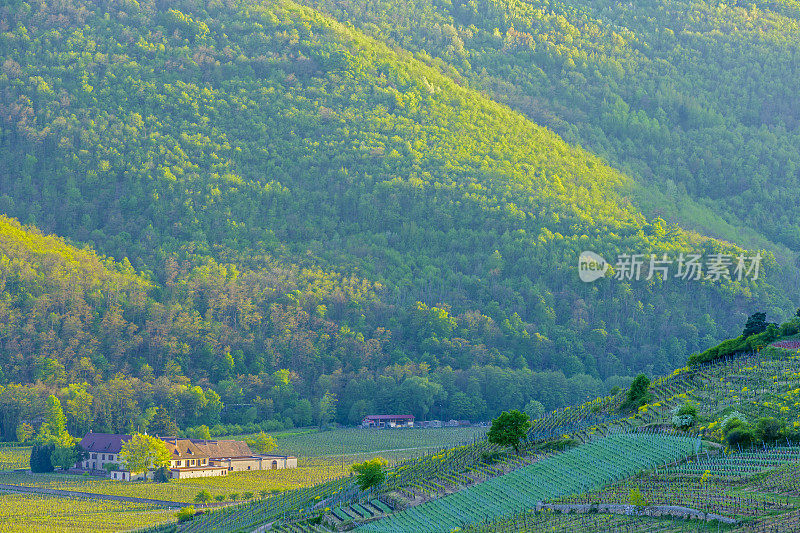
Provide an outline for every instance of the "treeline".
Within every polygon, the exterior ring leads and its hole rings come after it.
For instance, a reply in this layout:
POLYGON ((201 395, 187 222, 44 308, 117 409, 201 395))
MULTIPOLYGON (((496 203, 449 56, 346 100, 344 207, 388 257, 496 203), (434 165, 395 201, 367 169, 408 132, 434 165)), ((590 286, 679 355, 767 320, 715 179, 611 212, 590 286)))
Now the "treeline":
MULTIPOLYGON (((692 354, 688 360, 689 365, 697 365, 710 362, 739 353, 758 351, 783 337, 791 337, 800 333, 800 318, 796 318, 781 324, 765 322, 765 313, 756 313, 750 317, 742 334, 734 338, 726 340, 719 344, 701 352, 692 354)), ((796 315, 800 317, 800 309, 796 315)))
MULTIPOLYGON (((515 391, 531 385, 524 376, 539 376, 557 391, 520 393, 552 407, 572 400, 568 378, 598 387, 617 376, 665 373, 684 362, 686 354, 713 344, 744 319, 744 310, 764 305, 776 316, 795 306, 763 276, 758 281, 600 280, 590 285, 579 281, 575 267, 581 250, 595 250, 613 262, 618 253, 742 253, 737 247, 692 235, 659 219, 647 222, 619 191, 631 182, 593 156, 418 61, 314 11, 289 2, 94 2, 70 1, 5 4, 0 9, 0 211, 77 243, 88 243, 108 260, 3 218, 0 305, 4 329, 0 339, 4 383, 37 383, 55 390, 83 381, 95 388, 116 380, 188 379, 190 383, 219 393, 225 406, 269 397, 228 394, 225 383, 256 381, 286 368, 296 377, 299 400, 320 401, 328 392, 339 397, 336 419, 349 422, 353 404, 387 410, 366 385, 362 397, 347 396, 344 380, 370 376, 376 383, 393 368, 428 368, 411 377, 441 384, 447 395, 436 392, 430 405, 398 405, 423 416, 493 415, 495 394, 481 375, 515 375, 515 391), (457 386, 432 378, 439 372, 455 372, 457 386)), ((293 425, 309 419, 283 406, 257 413, 252 420, 292 419, 293 425)), ((767 253, 762 272, 778 277, 780 268, 767 253)), ((392 387, 416 387, 405 378, 392 387)))
POLYGON ((242 375, 211 385, 192 385, 187 378, 178 375, 155 377, 147 364, 136 377, 119 374, 107 381, 75 383, 59 388, 40 382, 30 385, 10 384, 0 387, 0 427, 3 441, 33 441, 47 418, 54 397, 63 409, 65 431, 78 439, 89 431, 115 433, 147 432, 162 435, 186 435, 198 438, 314 425, 323 427, 333 422, 348 425, 358 425, 365 415, 379 413, 411 413, 420 420, 433 419, 486 420, 505 410, 535 402, 539 409, 551 409, 601 395, 614 386, 626 386, 630 379, 614 378, 604 381, 580 373, 567 379, 562 372, 536 372, 487 366, 455 371, 447 367, 432 371, 424 364, 390 367, 377 374, 370 373, 321 375, 312 383, 293 372, 281 370, 272 374, 242 375), (313 391, 321 389, 326 393, 318 395, 313 391))

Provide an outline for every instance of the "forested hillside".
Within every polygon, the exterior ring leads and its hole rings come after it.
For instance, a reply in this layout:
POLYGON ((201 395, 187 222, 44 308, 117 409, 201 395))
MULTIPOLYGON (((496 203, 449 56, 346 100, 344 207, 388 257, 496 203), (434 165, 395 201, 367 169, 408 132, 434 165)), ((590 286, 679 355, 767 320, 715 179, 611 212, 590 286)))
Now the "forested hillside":
POLYGON ((800 75, 797 58, 800 53, 800 1, 714 3, 703 0, 651 0, 635 2, 572 0, 565 2, 550 0, 412 0, 400 3, 392 1, 307 0, 311 4, 378 37, 418 53, 417 57, 452 73, 568 139, 606 157, 646 186, 641 199, 649 213, 671 218, 717 236, 747 244, 800 251, 800 205, 795 197, 800 183, 800 75))
MULTIPOLYGON (((631 179, 509 108, 465 87, 464 78, 452 69, 431 66, 317 12, 288 1, 66 2, 17 2, 0 7, 0 212, 74 243, 86 243, 109 260, 3 219, 4 314, 13 318, 0 341, 6 382, 47 381, 53 367, 73 381, 87 379, 85 367, 98 383, 115 378, 190 380, 218 393, 223 403, 257 405, 256 418, 311 423, 326 391, 338 395, 337 420, 351 423, 371 410, 404 410, 421 417, 483 418, 535 398, 550 408, 598 394, 639 370, 665 373, 696 351, 737 330, 754 306, 782 316, 794 306, 774 285, 785 283, 786 271, 767 254, 759 281, 601 280, 589 286, 576 276, 578 253, 593 249, 613 261, 618 253, 742 253, 736 246, 689 233, 660 219, 647 220, 626 198, 631 179)), ((142 409, 159 404, 151 397, 139 403, 142 409)))

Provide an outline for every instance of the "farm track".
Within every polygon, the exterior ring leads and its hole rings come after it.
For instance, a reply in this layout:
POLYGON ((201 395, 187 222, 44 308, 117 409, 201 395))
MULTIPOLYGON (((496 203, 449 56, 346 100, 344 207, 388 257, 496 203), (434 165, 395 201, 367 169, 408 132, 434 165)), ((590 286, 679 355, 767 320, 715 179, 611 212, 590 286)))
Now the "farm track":
POLYGON ((185 502, 180 502, 150 499, 103 494, 66 490, 52 489, 19 485, 4 484, 0 484, 0 491, 23 493, 32 493, 50 495, 62 497, 80 497, 85 498, 149 504, 172 508, 181 508, 187 505, 185 502))

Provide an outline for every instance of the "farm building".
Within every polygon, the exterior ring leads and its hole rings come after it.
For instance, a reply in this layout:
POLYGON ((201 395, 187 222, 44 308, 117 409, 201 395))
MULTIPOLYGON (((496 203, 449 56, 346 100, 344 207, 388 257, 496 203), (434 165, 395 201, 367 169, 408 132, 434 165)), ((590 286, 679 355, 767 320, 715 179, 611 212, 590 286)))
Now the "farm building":
MULTIPOLYGON (((292 456, 283 456, 254 454, 244 441, 221 440, 185 439, 174 437, 162 438, 170 454, 170 471, 173 478, 179 479, 216 476, 224 476, 231 472, 257 470, 297 468, 297 459, 292 456)), ((122 467, 122 461, 120 454, 123 444, 130 439, 130 435, 94 433, 89 432, 82 440, 80 444, 89 455, 76 467, 80 470, 94 472, 106 472, 106 465, 110 465, 108 472, 110 479, 127 481, 143 477, 134 475, 122 467)))
POLYGON ((409 428, 414 426, 414 415, 370 415, 363 418, 361 426, 363 428, 409 428))

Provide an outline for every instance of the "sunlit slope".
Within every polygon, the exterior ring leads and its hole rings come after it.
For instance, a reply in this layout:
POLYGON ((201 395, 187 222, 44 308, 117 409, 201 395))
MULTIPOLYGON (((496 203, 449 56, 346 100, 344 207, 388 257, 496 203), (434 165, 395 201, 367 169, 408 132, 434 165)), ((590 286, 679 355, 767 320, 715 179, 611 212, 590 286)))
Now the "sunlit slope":
MULTIPOLYGON (((579 252, 590 248, 613 260, 618 253, 736 252, 733 247, 642 216, 618 190, 630 180, 598 159, 515 112, 411 57, 315 11, 290 2, 241 2, 217 4, 126 2, 101 8, 89 2, 5 8, 13 24, 2 35, 3 161, 0 208, 48 231, 93 244, 104 254, 128 258, 138 270, 151 270, 162 284, 170 277, 165 258, 175 255, 192 265, 211 257, 251 270, 276 259, 349 273, 380 284, 374 307, 349 306, 338 315, 354 338, 394 333, 384 350, 395 355, 364 358, 358 365, 421 360, 436 368, 443 359, 464 367, 490 362, 504 366, 554 368, 600 376, 631 373, 648 365, 666 372, 677 359, 723 335, 754 305, 782 313, 791 304, 763 281, 738 283, 633 282, 632 286, 609 279, 585 286, 575 272, 579 252), (455 316, 415 323, 416 301, 451 306, 455 316)), ((271 363, 258 361, 265 342, 256 333, 243 347, 252 372, 271 363)), ((182 356, 189 366, 198 344, 182 356)), ((346 364, 350 350, 336 356, 346 364)))
POLYGON ((800 242, 796 198, 800 169, 797 57, 800 40, 800 4, 794 0, 779 2, 722 3, 699 0, 650 0, 631 4, 611 1, 492 0, 484 2, 419 0, 400 4, 385 0, 366 3, 332 0, 308 0, 309 4, 353 24, 367 32, 418 53, 419 58, 434 63, 571 140, 605 156, 644 185, 638 200, 650 212, 742 244, 761 243, 766 239, 791 263, 784 246, 797 252, 800 242))

